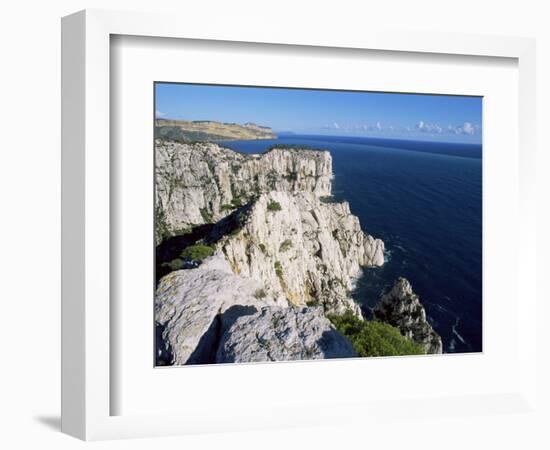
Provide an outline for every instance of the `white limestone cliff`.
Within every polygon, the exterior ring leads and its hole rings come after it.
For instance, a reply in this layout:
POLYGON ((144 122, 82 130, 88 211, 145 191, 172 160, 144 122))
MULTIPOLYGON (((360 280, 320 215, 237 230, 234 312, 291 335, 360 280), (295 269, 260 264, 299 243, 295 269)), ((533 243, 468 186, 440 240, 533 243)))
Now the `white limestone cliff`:
MULTIPOLYGON (((325 315, 350 311, 362 318, 361 309, 351 296, 354 282, 364 266, 381 266, 384 262, 384 242, 365 233, 347 202, 334 202, 331 196, 332 160, 329 152, 290 148, 275 148, 261 155, 246 155, 209 143, 184 144, 160 140, 156 142, 156 212, 157 244, 170 236, 189 232, 210 223, 198 242, 211 246, 216 254, 199 265, 186 265, 187 269, 171 272, 159 281, 155 301, 155 319, 161 330, 161 339, 171 353, 171 364, 188 364, 221 361, 269 360, 269 355, 256 344, 257 351, 239 354, 235 349, 251 344, 258 336, 246 334, 245 322, 261 328, 271 323, 266 317, 280 317, 294 320, 293 336, 300 336, 299 340, 274 339, 270 355, 283 355, 291 359, 309 355, 313 358, 349 356, 351 347, 348 341, 331 326, 325 315), (222 349, 221 335, 229 346, 222 349)), ((263 335, 272 336, 274 330, 264 329, 263 335)))
POLYGON ((361 267, 383 265, 384 243, 362 232, 358 218, 351 214, 348 203, 323 203, 315 194, 304 192, 294 194, 276 191, 261 195, 254 203, 239 229, 224 238, 217 244, 229 262, 235 273, 261 281, 269 294, 278 299, 287 300, 292 306, 322 305, 327 313, 341 314, 350 308, 360 317, 360 309, 350 296, 354 280, 361 274, 361 267), (276 210, 270 210, 270 205, 278 205, 276 210))
POLYGON ((255 196, 263 192, 277 191, 294 192, 310 192, 320 196, 330 196, 332 172, 332 161, 329 152, 289 149, 275 149, 260 155, 249 155, 236 152, 213 143, 186 144, 169 141, 157 140, 155 165, 157 244, 163 239, 163 234, 170 235, 203 223, 216 222, 240 206, 247 203, 255 196))

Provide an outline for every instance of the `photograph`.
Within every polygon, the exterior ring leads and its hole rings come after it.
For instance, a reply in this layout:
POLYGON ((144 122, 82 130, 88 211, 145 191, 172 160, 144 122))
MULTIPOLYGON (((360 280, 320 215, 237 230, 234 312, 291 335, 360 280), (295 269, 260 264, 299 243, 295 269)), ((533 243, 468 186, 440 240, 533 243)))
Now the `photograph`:
POLYGON ((237 363, 255 363, 374 357, 479 353, 483 351, 482 245, 483 97, 431 93, 362 91, 285 87, 220 85, 157 81, 154 85, 153 125, 155 284, 154 295, 155 367, 237 363))

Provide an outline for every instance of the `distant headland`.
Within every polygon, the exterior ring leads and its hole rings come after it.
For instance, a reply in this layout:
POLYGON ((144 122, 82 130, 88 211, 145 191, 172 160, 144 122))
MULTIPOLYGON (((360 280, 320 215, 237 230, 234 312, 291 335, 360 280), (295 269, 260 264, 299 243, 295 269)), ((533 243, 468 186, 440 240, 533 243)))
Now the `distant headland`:
POLYGON ((201 121, 189 121, 183 120, 161 119, 157 118, 155 121, 155 137, 167 139, 180 142, 207 141, 238 140, 276 139, 278 137, 271 128, 248 122, 244 124, 228 123, 207 120, 201 121))

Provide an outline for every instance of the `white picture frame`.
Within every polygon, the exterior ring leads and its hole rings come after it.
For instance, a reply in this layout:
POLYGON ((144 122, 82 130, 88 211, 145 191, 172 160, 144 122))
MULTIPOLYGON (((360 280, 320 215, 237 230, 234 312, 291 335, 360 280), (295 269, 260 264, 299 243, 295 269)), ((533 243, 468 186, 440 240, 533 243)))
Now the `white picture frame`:
MULTIPOLYGON (((381 30, 349 30, 336 36, 319 29, 287 30, 283 34, 275 27, 236 29, 229 25, 211 30, 198 20, 184 23, 170 15, 87 10, 63 18, 62 25, 62 390, 62 431, 84 440, 157 436, 215 431, 248 430, 273 427, 319 424, 350 421, 354 418, 381 415, 392 419, 391 402, 352 401, 322 405, 274 405, 271 409, 248 411, 244 407, 229 416, 226 409, 207 414, 190 412, 112 415, 112 396, 114 388, 111 371, 111 337, 115 331, 110 308, 111 284, 110 276, 111 238, 110 186, 117 175, 110 169, 110 111, 112 99, 110 89, 111 37, 115 35, 262 44, 281 44, 305 48, 358 49, 426 55, 437 54, 517 59, 519 84, 518 113, 518 180, 517 187, 520 245, 514 248, 512 264, 517 266, 517 291, 512 292, 518 302, 517 326, 518 375, 511 387, 499 393, 464 393, 464 397, 401 398, 405 409, 412 414, 437 404, 439 414, 496 413, 504 409, 520 412, 534 408, 536 403, 536 318, 532 313, 536 308, 536 289, 534 264, 536 251, 534 190, 535 154, 535 44, 533 39, 426 33, 398 33, 381 30)), ((337 365, 316 365, 315 370, 337 370, 337 365)), ((273 369, 263 365, 260 369, 264 374, 273 369)))

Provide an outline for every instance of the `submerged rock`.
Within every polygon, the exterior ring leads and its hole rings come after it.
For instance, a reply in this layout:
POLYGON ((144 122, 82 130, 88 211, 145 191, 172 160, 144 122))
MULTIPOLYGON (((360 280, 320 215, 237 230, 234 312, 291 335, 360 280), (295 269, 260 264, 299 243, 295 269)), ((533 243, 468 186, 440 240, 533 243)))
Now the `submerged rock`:
POLYGON ((254 314, 239 317, 231 326, 227 327, 221 339, 215 362, 224 363, 255 362, 300 360, 353 357, 357 356, 349 340, 338 332, 324 315, 321 308, 305 308, 301 309, 291 308, 266 307, 254 314))
POLYGON ((395 283, 390 291, 382 295, 380 300, 373 310, 374 317, 378 320, 385 322, 398 328, 403 335, 411 339, 416 343, 422 345, 426 353, 433 354, 437 354, 442 353, 442 342, 441 338, 433 329, 427 320, 425 310, 420 301, 418 296, 414 293, 408 280, 401 277, 395 283))

